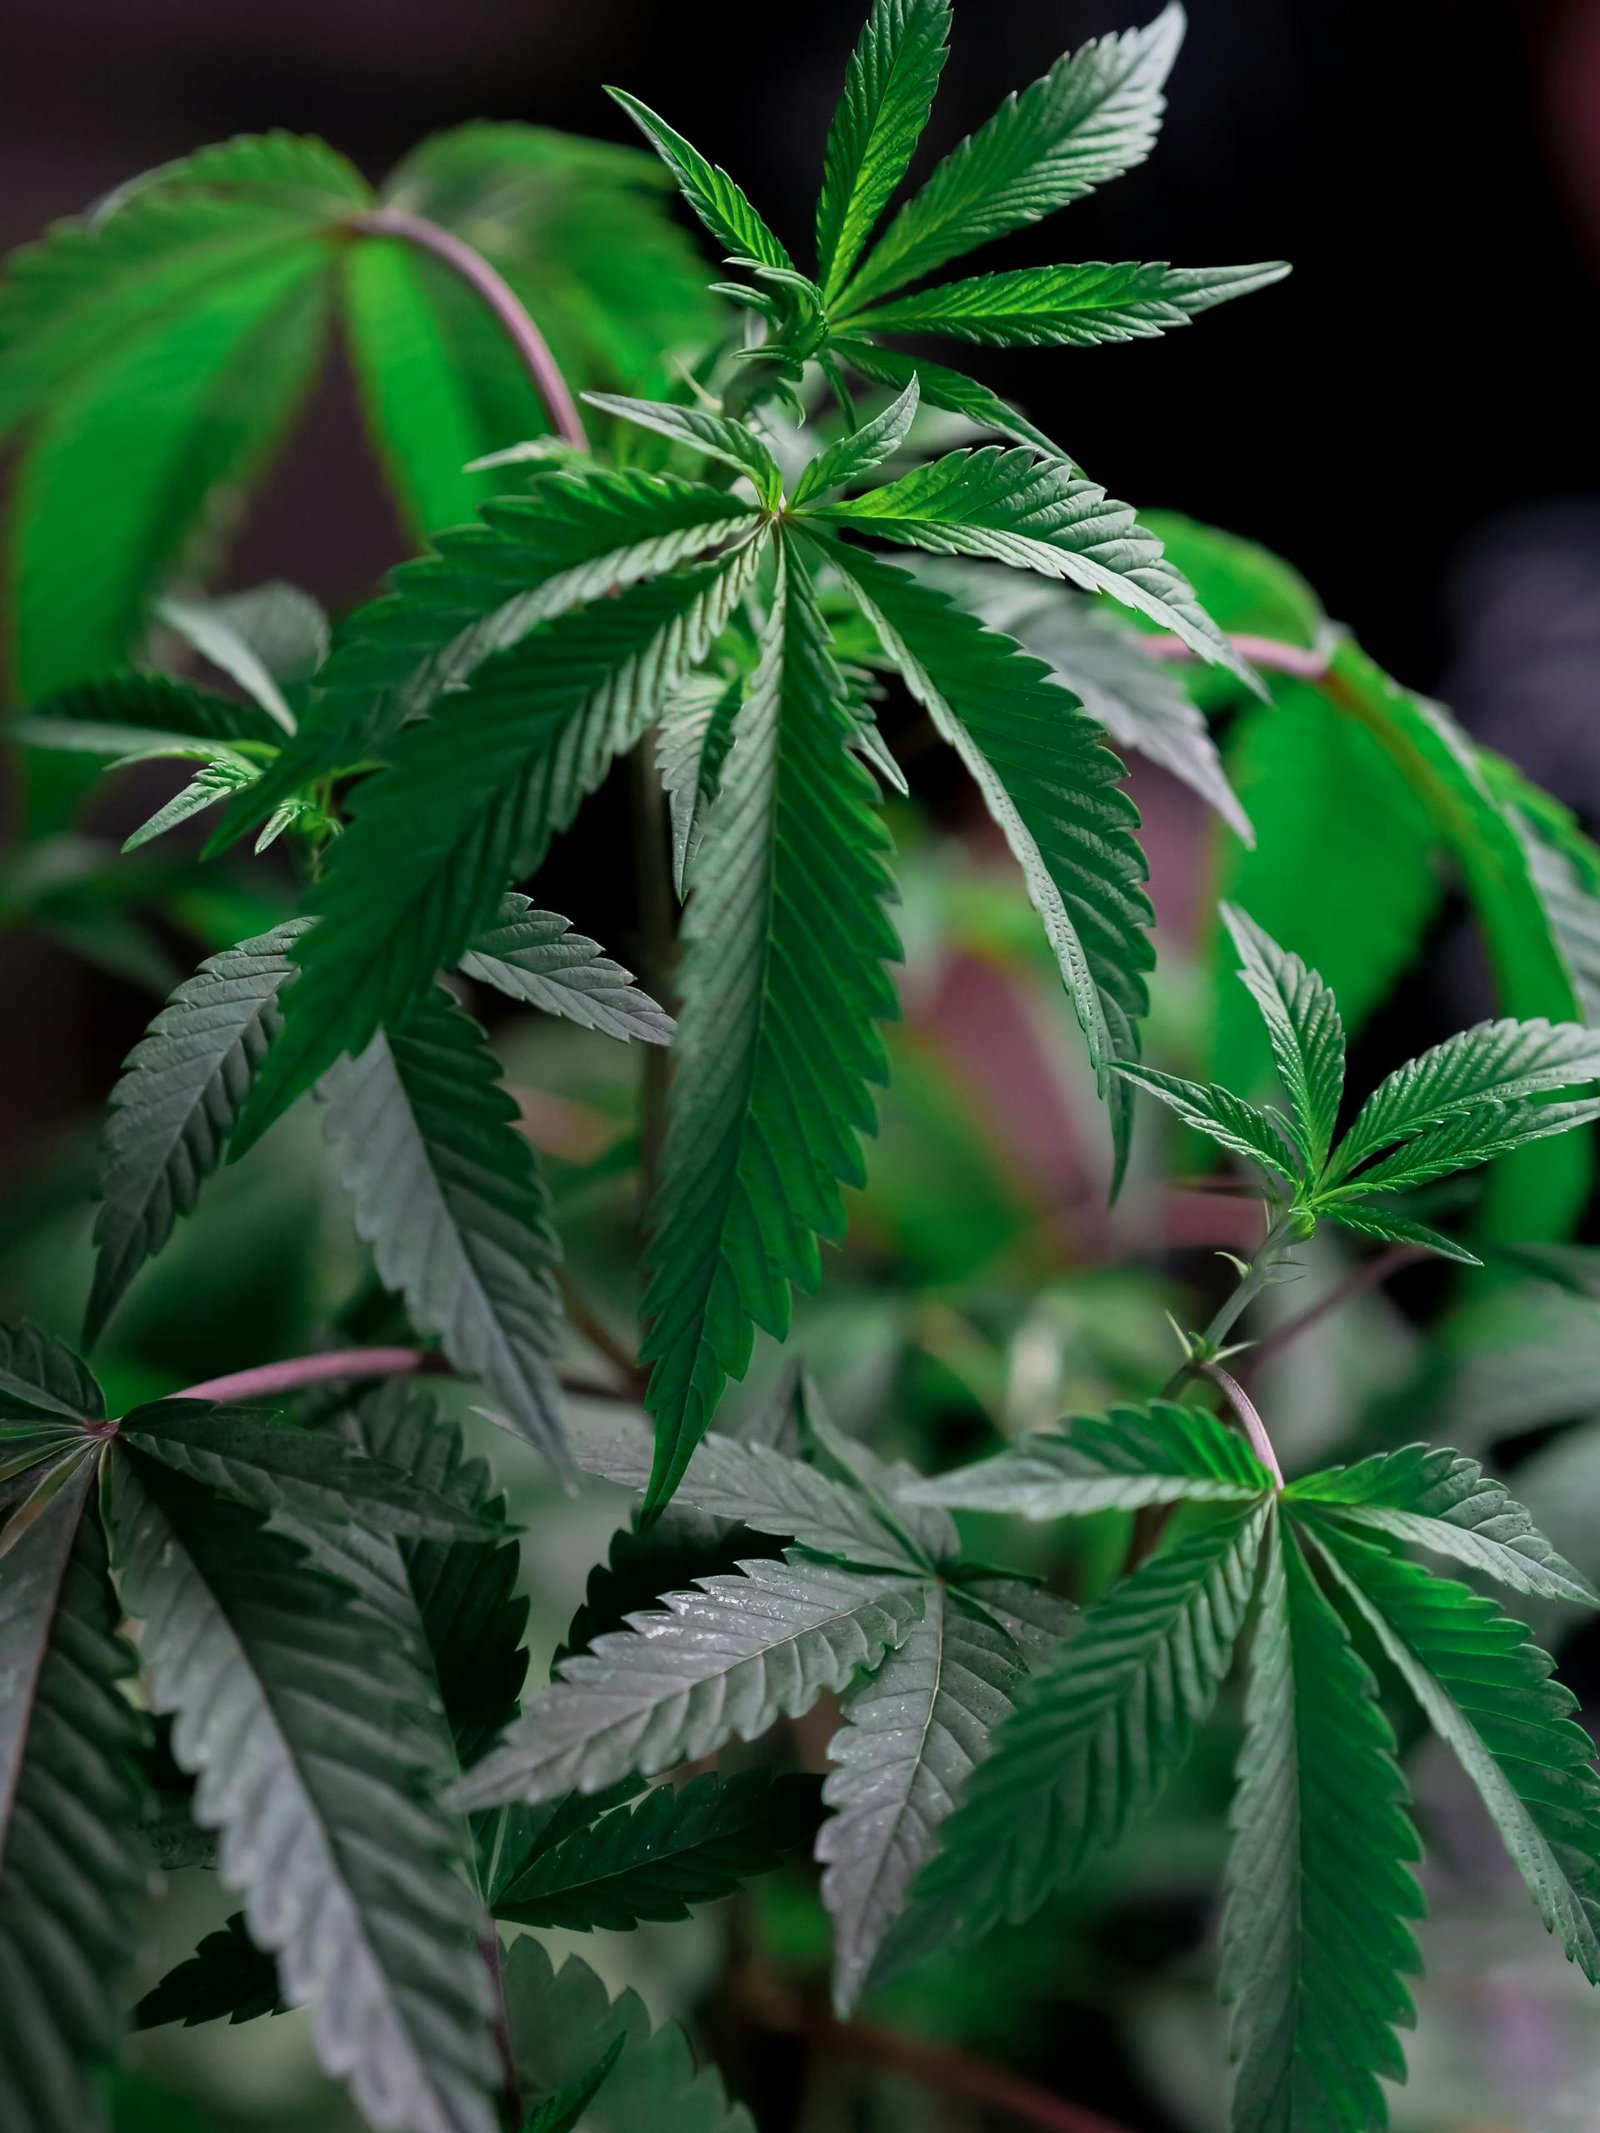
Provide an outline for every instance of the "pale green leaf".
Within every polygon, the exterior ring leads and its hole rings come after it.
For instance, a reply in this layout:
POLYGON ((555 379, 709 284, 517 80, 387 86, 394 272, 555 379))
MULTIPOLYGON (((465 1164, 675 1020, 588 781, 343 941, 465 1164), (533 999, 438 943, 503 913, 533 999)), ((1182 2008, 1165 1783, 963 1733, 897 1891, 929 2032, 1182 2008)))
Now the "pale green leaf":
POLYGON ((766 444, 746 425, 700 407, 594 393, 584 395, 588 403, 618 419, 651 430, 691 450, 730 467, 750 480, 763 504, 771 509, 782 495, 783 475, 766 444))
POLYGON ((306 922, 294 920, 209 958, 177 989, 128 1058, 112 1096, 100 1151, 95 1276, 85 1320, 85 1338, 92 1343, 140 1267, 166 1245, 178 1216, 192 1212, 204 1183, 217 1166, 278 1024, 277 995, 292 971, 287 950, 306 922))
POLYGON ((754 1740, 781 1716, 799 1717, 826 1691, 839 1692, 903 1639, 921 1610, 923 1587, 915 1578, 851 1570, 792 1554, 785 1562, 750 1560, 739 1575, 705 1578, 695 1590, 664 1596, 664 1612, 636 1615, 629 1630, 601 1635, 588 1652, 564 1660, 558 1679, 526 1699, 522 1717, 456 1789, 457 1803, 472 1808, 514 1799, 535 1803, 572 1791, 594 1793, 635 1772, 648 1776, 710 1753, 731 1739, 754 1740))
POLYGON ((1233 1502, 1256 1501, 1272 1489, 1272 1481, 1241 1436, 1202 1410, 1158 1399, 1143 1407, 1117 1407, 1104 1416, 1073 1417, 1059 1433, 1031 1432, 1000 1454, 900 1491, 908 1501, 1049 1520, 1112 1509, 1128 1510, 1183 1500, 1233 1502))
POLYGON ((141 1644, 156 1709, 173 1717, 172 1753, 196 1778, 195 1817, 220 1833, 221 1879, 244 1893, 250 1937, 276 1955, 285 1998, 309 2003, 312 2040, 325 2069, 344 2080, 368 2120, 414 2133, 494 2133, 496 2068, 488 2030, 488 1982, 479 1951, 485 1925, 465 1872, 463 1831, 431 1801, 426 1713, 413 1706, 414 1674, 382 1618, 310 1566, 299 1549, 245 1512, 142 1460, 118 1460, 109 1499, 113 1543, 128 1609, 142 1624, 141 1644))
POLYGON ((567 918, 536 909, 525 896, 511 892, 504 898, 494 924, 478 935, 459 966, 463 975, 484 982, 515 999, 590 1029, 627 1041, 670 1044, 675 1026, 671 1017, 632 983, 631 973, 605 956, 595 941, 572 931, 567 918))
POLYGON ((1288 1499, 1326 1507, 1337 1518, 1448 1555, 1524 1594, 1600 1608, 1600 1594, 1536 1527, 1528 1511, 1476 1461, 1451 1450, 1419 1443, 1320 1473, 1290 1487, 1288 1499))
POLYGON ((823 1867, 821 1894, 834 1923, 834 1999, 842 2018, 853 2008, 887 1933, 902 1909, 909 1886, 933 1852, 941 1828, 969 1775, 987 1754, 993 1729, 1014 1710, 1013 1694, 1025 1668, 1018 1647, 955 1589, 930 1585, 921 1616, 879 1669, 850 1693, 843 1706, 844 1726, 831 1743, 824 1801, 833 1811, 817 1838, 816 1854, 823 1867))

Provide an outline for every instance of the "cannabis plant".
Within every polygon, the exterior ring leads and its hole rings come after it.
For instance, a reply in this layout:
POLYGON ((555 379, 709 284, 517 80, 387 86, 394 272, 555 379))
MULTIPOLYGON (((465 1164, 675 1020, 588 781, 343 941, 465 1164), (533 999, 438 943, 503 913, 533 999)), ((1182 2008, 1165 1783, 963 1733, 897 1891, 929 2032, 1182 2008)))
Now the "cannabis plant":
POLYGON ((751 2127, 681 2036, 536 1936, 668 1923, 814 1853, 841 2020, 866 1992, 1037 1911, 1155 1806, 1237 1670, 1245 1684, 1220 1958, 1241 2133, 1381 2127, 1417 1962, 1418 1842, 1386 1701, 1402 1690, 1464 1764, 1545 1922, 1592 1983, 1600 1971, 1600 1780, 1532 1632, 1411 1552, 1445 1557, 1531 1601, 1600 1607, 1600 1595, 1478 1458, 1414 1443, 1285 1480, 1272 1425, 1234 1371, 1245 1314, 1336 1232, 1463 1269, 1564 1233, 1583 1199, 1586 1127, 1600 1117, 1600 857, 1556 805, 1374 666, 1287 568, 1231 536, 1115 502, 1028 416, 921 344, 1069 349, 1158 335, 1287 271, 1100 262, 940 275, 1141 162, 1155 144, 1182 11, 1069 54, 903 193, 947 55, 948 0, 874 0, 829 131, 808 272, 736 182, 633 96, 613 92, 659 159, 514 126, 472 125, 424 144, 378 193, 323 143, 278 135, 230 142, 147 174, 12 260, 0 292, 0 420, 19 437, 10 522, 14 677, 38 854, 6 908, 148 980, 158 917, 207 945, 127 1059, 102 1135, 84 1348, 111 1348, 98 1376, 55 1334, 19 1324, 0 1345, 0 2122, 23 2133, 108 2126, 123 2031, 306 2009, 316 2056, 370 2125, 422 2133, 751 2127), (843 1239, 895 1020, 897 736, 951 748, 1010 851, 1081 1034, 1106 1125, 1105 1191, 1123 1182, 1140 1091, 1223 1151, 1263 1212, 1259 1245, 1166 1384, 931 1479, 836 1424, 803 1366, 731 1418, 723 1400, 843 1239), (337 1347, 124 1397, 113 1332, 129 1292, 216 1175, 310 1098, 367 1259, 337 1347), (338 313, 381 459, 425 551, 336 623, 289 585, 205 598, 220 527, 293 420, 338 313), (639 1121, 612 1159, 644 1196, 637 1288, 598 1300, 564 1260, 552 1181, 477 1009, 486 993, 642 1049, 639 1121), (1141 1060, 1154 954, 1139 820, 1114 743, 1173 771, 1216 813, 1228 932, 1260 1033, 1219 996, 1211 1058, 1189 1077, 1141 1060), (1481 924, 1502 1012, 1399 1067, 1346 1118, 1346 1036, 1415 956, 1448 871, 1481 924), (530 1669, 516 1530, 496 1468, 531 1451, 518 1506, 593 1475, 638 1497, 543 1680, 530 1669), (546 856, 625 756, 640 873, 642 981, 535 896, 546 856), (67 832, 81 759, 165 795, 125 850, 207 818, 208 854, 277 848, 249 894, 211 895, 192 855, 142 875, 67 832), (1019 1562, 998 1568, 955 1513, 1117 1517, 1125 1561, 1076 1607, 1019 1562), (154 1874, 208 1868, 242 1908, 138 1992, 154 1874), (1350 807, 1375 826, 1387 883, 1347 859, 1329 821, 1350 807), (722 261, 709 286, 671 209, 674 184, 722 261))

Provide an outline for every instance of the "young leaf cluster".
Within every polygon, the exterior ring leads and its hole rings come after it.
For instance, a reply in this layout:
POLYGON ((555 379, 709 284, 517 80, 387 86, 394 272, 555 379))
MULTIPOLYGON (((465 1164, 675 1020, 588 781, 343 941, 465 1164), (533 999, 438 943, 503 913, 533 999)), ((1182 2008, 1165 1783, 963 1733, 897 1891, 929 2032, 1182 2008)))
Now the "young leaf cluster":
POLYGON ((1544 1139, 1600 1120, 1600 1097, 1546 1098, 1600 1080, 1600 1035, 1580 1024, 1497 1019, 1466 1029, 1397 1069, 1368 1096, 1341 1137, 1335 1139, 1345 1082, 1345 1035, 1337 1003, 1319 974, 1272 941, 1246 914, 1226 906, 1223 913, 1240 960, 1239 975, 1260 1014, 1289 1104, 1288 1112, 1144 1066, 1124 1064, 1118 1071, 1260 1174, 1284 1236, 1306 1236, 1322 1220, 1360 1235, 1417 1247, 1471 1266, 1482 1263, 1465 1247, 1392 1205, 1392 1198, 1544 1139))

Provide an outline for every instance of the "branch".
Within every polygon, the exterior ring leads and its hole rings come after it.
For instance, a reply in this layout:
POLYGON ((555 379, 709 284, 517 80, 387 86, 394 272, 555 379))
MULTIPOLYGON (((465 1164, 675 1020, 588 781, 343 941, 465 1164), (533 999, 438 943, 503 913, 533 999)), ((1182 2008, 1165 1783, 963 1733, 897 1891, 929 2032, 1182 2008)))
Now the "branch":
MULTIPOLYGON (((1241 657, 1256 667, 1316 683, 1326 680, 1330 663, 1325 651, 1247 634, 1229 635, 1228 642, 1241 657)), ((1147 636, 1138 638, 1141 648, 1154 658, 1172 661, 1189 661, 1197 656, 1187 644, 1172 636, 1147 636)))
POLYGON ((500 323, 520 359, 543 404, 556 434, 578 450, 587 450, 588 437, 568 385, 544 337, 509 284, 480 253, 440 225, 401 209, 381 208, 353 217, 348 226, 359 234, 395 237, 431 254, 458 275, 478 295, 500 323))
MULTIPOLYGON (((170 1396, 176 1398, 222 1401, 272 1397, 327 1381, 408 1375, 450 1375, 450 1364, 436 1351, 407 1348, 373 1348, 335 1351, 288 1359, 204 1381, 170 1396)), ((562 1373, 560 1380, 563 1389, 578 1396, 637 1405, 636 1392, 581 1375, 562 1373)))
POLYGON ((795 2037, 823 2053, 862 2060, 900 2072, 935 2094, 961 2096, 987 2110, 1008 2115, 1014 2122, 1050 2133, 1130 2133, 1130 2129, 1092 2109, 1063 2098, 1008 2069, 947 2046, 862 2023, 840 2024, 819 2006, 794 1993, 760 1994, 757 2011, 766 2028, 795 2037))
POLYGON ((1200 1366, 1201 1372, 1219 1386, 1238 1417, 1248 1441, 1260 1462, 1271 1474, 1280 1490, 1284 1485, 1284 1477, 1274 1449, 1259 1413, 1242 1386, 1224 1367, 1208 1360, 1200 1366))

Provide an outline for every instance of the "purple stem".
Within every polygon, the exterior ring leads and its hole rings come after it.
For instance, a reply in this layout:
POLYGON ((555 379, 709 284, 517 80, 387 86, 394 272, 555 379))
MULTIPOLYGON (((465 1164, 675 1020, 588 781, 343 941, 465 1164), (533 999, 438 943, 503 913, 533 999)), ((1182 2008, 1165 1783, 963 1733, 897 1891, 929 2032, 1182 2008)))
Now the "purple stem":
POLYGON ((268 1397, 312 1384, 343 1378, 402 1375, 438 1368, 438 1359, 427 1351, 409 1348, 375 1348, 335 1351, 290 1359, 203 1381, 172 1396, 176 1398, 226 1400, 268 1397))
MULTIPOLYGON (((1251 635, 1231 635, 1228 641, 1236 652, 1250 663, 1265 670, 1279 672, 1314 683, 1325 679, 1329 670, 1329 660, 1324 652, 1251 635)), ((1174 636, 1141 638, 1142 647, 1150 656, 1164 660, 1187 660, 1196 656, 1188 645, 1174 636)))
POLYGON ((1210 1378, 1221 1388, 1240 1421, 1247 1439, 1261 1463, 1272 1475, 1279 1489, 1284 1486, 1284 1478, 1275 1451, 1259 1414, 1245 1390, 1227 1370, 1215 1362, 1206 1362, 1200 1366, 1202 1373, 1210 1378))
POLYGON ((513 290, 496 269, 473 248, 441 226, 400 208, 379 208, 352 218, 349 227, 360 234, 395 237, 427 252, 445 264, 473 289, 495 316, 521 360, 545 408, 556 434, 579 451, 588 449, 587 434, 573 397, 546 341, 513 290))

